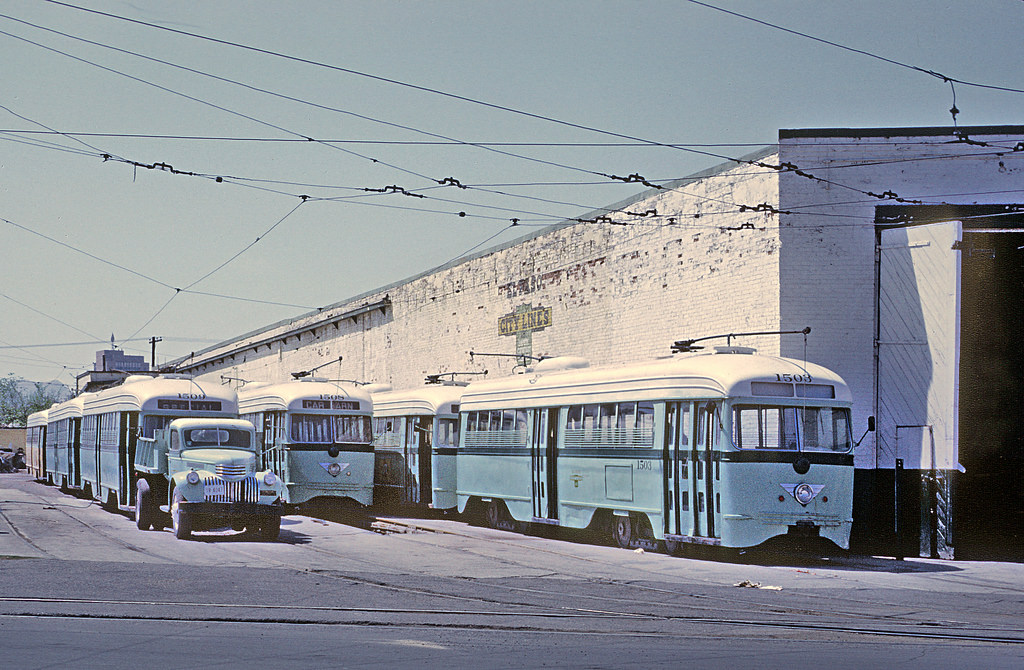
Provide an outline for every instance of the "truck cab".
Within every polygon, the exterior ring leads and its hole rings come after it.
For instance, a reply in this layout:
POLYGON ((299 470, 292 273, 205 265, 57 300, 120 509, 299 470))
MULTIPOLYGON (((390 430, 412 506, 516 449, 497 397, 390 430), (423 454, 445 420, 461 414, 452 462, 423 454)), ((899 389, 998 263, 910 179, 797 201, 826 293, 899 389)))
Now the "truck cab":
POLYGON ((175 535, 180 539, 189 539, 192 532, 229 526, 236 530, 245 530, 259 539, 274 541, 279 536, 284 490, 282 482, 270 470, 258 470, 258 457, 254 426, 246 420, 216 418, 184 418, 173 420, 166 428, 155 430, 153 439, 139 437, 135 456, 136 492, 136 519, 138 527, 143 530, 159 525, 161 501, 166 501, 175 535))

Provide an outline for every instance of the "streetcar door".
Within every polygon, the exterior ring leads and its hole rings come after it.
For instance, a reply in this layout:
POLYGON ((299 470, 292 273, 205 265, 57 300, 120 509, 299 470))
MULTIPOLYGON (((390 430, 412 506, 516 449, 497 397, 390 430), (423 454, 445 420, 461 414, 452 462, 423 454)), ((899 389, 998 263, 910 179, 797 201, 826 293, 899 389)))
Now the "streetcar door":
POLYGON ((137 439, 138 413, 123 413, 120 433, 121 437, 118 442, 119 478, 118 486, 119 490, 118 503, 125 506, 129 505, 134 497, 134 480, 132 476, 137 439))
POLYGON ((720 510, 717 488, 717 481, 720 476, 719 461, 716 457, 715 450, 718 444, 720 403, 710 402, 700 403, 695 407, 694 447, 691 452, 694 496, 692 508, 694 528, 693 535, 711 538, 717 537, 716 517, 720 510))
MULTIPOLYGON (((529 428, 529 434, 531 450, 533 517, 539 519, 557 520, 557 482, 556 457, 558 422, 559 411, 556 407, 533 410, 532 423, 529 428)), ((525 411, 517 410, 517 424, 522 424, 522 429, 527 431, 525 411)))
POLYGON ((405 437, 403 446, 404 466, 402 480, 403 487, 402 504, 417 504, 420 500, 420 484, 419 480, 420 470, 420 450, 419 446, 420 440, 418 421, 416 417, 410 416, 405 418, 405 437))
POLYGON ((432 503, 432 442, 434 417, 427 416, 415 418, 416 431, 418 438, 419 481, 418 502, 426 507, 432 503))
POLYGON ((664 447, 664 467, 665 481, 664 486, 666 526, 664 530, 666 534, 681 535, 689 535, 691 531, 690 512, 690 492, 692 488, 689 474, 690 448, 690 436, 692 431, 690 407, 690 403, 669 403, 666 408, 666 425, 664 447))
POLYGON ((72 432, 70 441, 71 447, 71 451, 69 459, 69 468, 71 468, 71 474, 72 486, 77 489, 82 487, 81 474, 81 430, 82 418, 74 418, 71 422, 69 428, 72 432))

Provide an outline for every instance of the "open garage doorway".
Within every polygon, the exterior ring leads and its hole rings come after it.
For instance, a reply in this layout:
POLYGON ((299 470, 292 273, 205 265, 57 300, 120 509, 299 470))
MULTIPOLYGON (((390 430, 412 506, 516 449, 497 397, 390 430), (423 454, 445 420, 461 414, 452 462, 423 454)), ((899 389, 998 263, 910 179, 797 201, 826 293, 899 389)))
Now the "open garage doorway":
POLYGON ((877 458, 870 517, 882 537, 889 536, 899 555, 985 560, 1024 560, 1024 271, 1024 206, 1015 205, 878 207, 878 241, 876 370, 877 458))

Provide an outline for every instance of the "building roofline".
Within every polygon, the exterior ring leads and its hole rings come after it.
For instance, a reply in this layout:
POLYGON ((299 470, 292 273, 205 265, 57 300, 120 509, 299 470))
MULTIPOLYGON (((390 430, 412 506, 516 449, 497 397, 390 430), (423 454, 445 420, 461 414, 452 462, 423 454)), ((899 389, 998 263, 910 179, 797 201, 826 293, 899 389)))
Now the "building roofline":
POLYGON ((830 128, 808 129, 779 129, 779 141, 786 139, 838 137, 849 138, 897 137, 976 135, 1024 135, 1024 125, 1003 125, 1001 126, 974 126, 914 127, 867 128, 830 128))

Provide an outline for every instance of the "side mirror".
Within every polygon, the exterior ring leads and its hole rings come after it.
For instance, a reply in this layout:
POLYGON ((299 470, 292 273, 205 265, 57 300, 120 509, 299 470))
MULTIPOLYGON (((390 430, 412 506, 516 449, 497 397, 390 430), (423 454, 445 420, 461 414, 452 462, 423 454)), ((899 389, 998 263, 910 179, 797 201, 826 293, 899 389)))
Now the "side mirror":
POLYGON ((874 432, 876 429, 875 416, 868 416, 867 427, 865 432, 860 439, 855 442, 854 447, 857 448, 869 432, 874 432))

